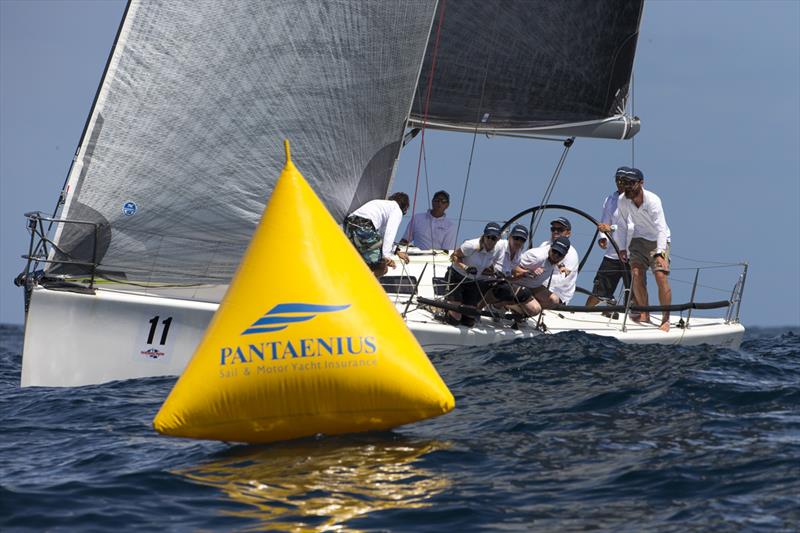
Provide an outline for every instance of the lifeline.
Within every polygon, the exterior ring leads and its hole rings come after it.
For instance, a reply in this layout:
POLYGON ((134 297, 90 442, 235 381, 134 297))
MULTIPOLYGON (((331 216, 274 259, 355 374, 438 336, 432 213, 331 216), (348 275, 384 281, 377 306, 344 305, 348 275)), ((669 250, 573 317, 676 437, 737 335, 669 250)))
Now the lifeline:
POLYGON ((376 339, 372 336, 360 337, 345 337, 309 338, 296 341, 273 341, 250 344, 246 346, 224 347, 220 348, 220 366, 251 363, 255 360, 263 361, 268 360, 278 361, 293 358, 320 357, 324 355, 332 356, 351 355, 368 355, 376 353, 377 349, 376 339))

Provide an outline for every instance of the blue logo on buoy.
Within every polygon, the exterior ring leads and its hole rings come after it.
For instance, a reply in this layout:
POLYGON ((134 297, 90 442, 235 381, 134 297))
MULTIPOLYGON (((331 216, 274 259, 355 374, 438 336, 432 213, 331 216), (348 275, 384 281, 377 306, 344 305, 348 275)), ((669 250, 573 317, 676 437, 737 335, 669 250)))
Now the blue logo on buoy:
POLYGON ((127 216, 132 216, 136 213, 137 209, 137 205, 134 202, 128 201, 123 206, 122 210, 124 215, 127 216))
POLYGON ((341 311, 350 307, 350 304, 340 305, 325 305, 298 303, 283 303, 275 306, 243 332, 242 335, 278 331, 286 328, 290 323, 307 321, 312 319, 320 313, 327 313, 341 311))

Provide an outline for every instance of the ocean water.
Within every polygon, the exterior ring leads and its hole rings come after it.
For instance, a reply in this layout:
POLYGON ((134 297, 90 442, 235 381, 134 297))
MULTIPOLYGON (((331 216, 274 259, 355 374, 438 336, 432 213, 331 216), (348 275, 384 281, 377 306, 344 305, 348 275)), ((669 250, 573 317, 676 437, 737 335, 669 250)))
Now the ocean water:
POLYGON ((18 388, 22 328, 0 325, 0 530, 99 531, 275 530, 414 531, 530 530, 551 531, 796 531, 800 522, 800 340, 797 329, 749 330, 740 352, 710 347, 627 346, 612 340, 575 333, 437 355, 431 358, 456 397, 457 409, 445 416, 384 433, 314 438, 266 446, 247 446, 166 438, 155 433, 149 425, 175 379, 149 379, 70 389, 18 388))

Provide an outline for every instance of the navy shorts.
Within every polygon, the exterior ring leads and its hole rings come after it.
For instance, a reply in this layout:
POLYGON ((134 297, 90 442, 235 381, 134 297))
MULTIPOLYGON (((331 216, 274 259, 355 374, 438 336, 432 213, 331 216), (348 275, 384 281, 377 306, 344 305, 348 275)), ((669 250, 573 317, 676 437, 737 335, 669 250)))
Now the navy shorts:
POLYGON ((512 304, 525 303, 529 301, 533 298, 533 294, 532 290, 526 287, 514 285, 506 281, 496 284, 491 290, 491 296, 495 303, 499 303, 508 305, 512 304))
POLYGON ((451 267, 447 270, 448 292, 446 300, 472 306, 476 306, 481 300, 490 286, 487 282, 470 279, 465 279, 465 277, 451 267))
POLYGON ((594 296, 604 298, 613 298, 616 291, 617 286, 622 278, 626 267, 620 260, 604 257, 594 279, 592 292, 594 296))

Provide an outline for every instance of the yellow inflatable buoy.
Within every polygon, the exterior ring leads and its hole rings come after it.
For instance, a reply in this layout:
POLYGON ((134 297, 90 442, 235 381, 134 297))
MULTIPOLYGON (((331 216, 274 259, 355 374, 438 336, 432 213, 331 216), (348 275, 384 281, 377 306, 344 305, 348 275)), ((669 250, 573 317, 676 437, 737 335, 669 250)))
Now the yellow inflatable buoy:
POLYGON ((383 430, 451 411, 455 400, 375 278, 291 160, 286 141, 287 162, 236 274, 192 359, 153 421, 156 431, 174 436, 254 443, 263 443, 314 435, 383 430))

